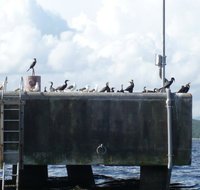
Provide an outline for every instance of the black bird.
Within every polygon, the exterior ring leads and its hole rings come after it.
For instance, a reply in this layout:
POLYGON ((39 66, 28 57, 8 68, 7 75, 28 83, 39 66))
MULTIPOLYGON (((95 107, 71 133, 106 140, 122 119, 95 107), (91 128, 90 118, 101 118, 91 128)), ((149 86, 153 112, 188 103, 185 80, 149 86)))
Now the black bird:
POLYGON ((124 91, 128 91, 130 93, 134 92, 133 91, 134 85, 134 81, 132 80, 131 79, 130 84, 124 91))
POLYGON ((177 92, 180 93, 187 93, 189 91, 190 87, 190 83, 185 84, 187 85, 181 87, 181 89, 177 92))
POLYGON ((36 58, 34 58, 34 60, 27 71, 28 72, 31 68, 32 70, 32 75, 35 75, 34 66, 35 66, 37 62, 36 58))
POLYGON ((70 80, 65 80, 65 84, 56 88, 55 90, 58 91, 63 91, 67 86, 67 82, 70 80))
POLYGON ((99 92, 110 92, 109 82, 107 82, 105 87, 100 90, 99 92))
POLYGON ((146 91, 146 86, 144 86, 142 93, 147 93, 148 91, 147 89, 146 91))
POLYGON ((114 92, 114 89, 116 88, 112 87, 111 90, 111 92, 114 92))
POLYGON ((170 87, 175 80, 175 78, 173 76, 169 82, 166 78, 165 81, 165 85, 158 90, 161 91, 167 88, 171 88, 170 87))
POLYGON ((142 93, 154 93, 158 91, 158 90, 159 89, 155 88, 152 90, 147 90, 145 85, 143 92, 142 90, 142 93))
POLYGON ((124 93, 123 84, 121 84, 121 89, 116 92, 119 92, 124 93))
POLYGON ((53 86, 53 82, 50 81, 51 84, 49 90, 50 92, 54 92, 55 90, 55 88, 53 86))
POLYGON ((47 87, 45 85, 44 90, 44 92, 47 92, 47 87))

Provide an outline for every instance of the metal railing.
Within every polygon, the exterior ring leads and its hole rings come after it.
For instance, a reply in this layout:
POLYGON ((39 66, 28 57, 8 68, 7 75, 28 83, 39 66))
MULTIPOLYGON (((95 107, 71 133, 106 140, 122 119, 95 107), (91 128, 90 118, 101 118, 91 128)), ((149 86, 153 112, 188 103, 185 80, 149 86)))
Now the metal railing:
POLYGON ((7 87, 8 80, 7 75, 2 85, 1 99, 2 100, 3 100, 4 92, 6 91, 7 87))

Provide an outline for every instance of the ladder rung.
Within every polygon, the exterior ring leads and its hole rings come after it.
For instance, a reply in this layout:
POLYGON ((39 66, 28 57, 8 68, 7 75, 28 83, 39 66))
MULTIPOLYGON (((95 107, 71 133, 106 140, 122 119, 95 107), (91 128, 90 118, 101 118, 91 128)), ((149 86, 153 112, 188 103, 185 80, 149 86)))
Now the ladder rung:
POLYGON ((4 154, 19 154, 19 151, 4 151, 4 154))
POLYGON ((19 141, 5 141, 2 143, 7 144, 19 144, 19 141))
POLYGON ((19 122, 21 120, 17 119, 6 119, 3 121, 8 122, 19 122))
POLYGON ((15 108, 4 108, 4 111, 19 111, 21 109, 15 108))
POLYGON ((4 133, 19 133, 21 131, 17 130, 4 130, 4 133))
POLYGON ((8 184, 10 185, 4 185, 4 187, 16 187, 16 185, 8 184))

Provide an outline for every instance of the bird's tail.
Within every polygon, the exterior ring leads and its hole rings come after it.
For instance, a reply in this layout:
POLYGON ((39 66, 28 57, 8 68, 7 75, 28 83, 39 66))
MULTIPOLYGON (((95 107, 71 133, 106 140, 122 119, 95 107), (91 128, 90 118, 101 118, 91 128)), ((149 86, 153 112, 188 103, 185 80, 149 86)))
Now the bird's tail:
POLYGON ((28 72, 30 69, 30 68, 26 71, 28 72))

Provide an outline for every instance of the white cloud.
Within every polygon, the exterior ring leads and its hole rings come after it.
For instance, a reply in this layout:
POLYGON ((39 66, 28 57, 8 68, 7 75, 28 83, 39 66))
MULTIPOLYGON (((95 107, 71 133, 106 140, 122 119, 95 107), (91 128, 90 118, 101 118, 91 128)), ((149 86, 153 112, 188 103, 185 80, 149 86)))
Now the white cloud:
MULTIPOLYGON (((158 69, 154 64, 154 57, 155 53, 162 54, 162 1, 158 0, 102 0, 98 1, 90 0, 86 0, 82 1, 78 0, 71 1, 67 0, 51 0, 50 4, 48 0, 0 0, 0 47, 1 79, 3 80, 3 75, 9 75, 15 79, 18 75, 29 75, 25 72, 31 63, 33 56, 37 58, 36 72, 42 76, 43 85, 48 86, 50 80, 54 80, 56 86, 66 79, 70 79, 70 82, 76 81, 80 87, 86 84, 95 85, 97 82, 101 87, 108 81, 119 90, 121 83, 123 83, 125 87, 130 79, 135 79, 135 91, 142 91, 144 85, 151 89, 161 86, 161 82, 158 76, 158 69)), ((199 95, 198 85, 200 81, 199 70, 199 54, 200 50, 199 39, 200 26, 198 24, 200 2, 196 0, 175 1, 170 0, 166 2, 166 49, 167 59, 166 74, 167 78, 174 76, 176 80, 172 87, 172 91, 177 91, 181 85, 191 81, 191 91, 194 95, 194 99, 197 104, 194 104, 194 116, 199 116, 196 106, 199 106, 199 95)))

